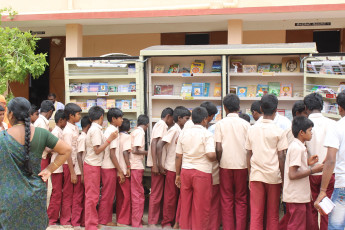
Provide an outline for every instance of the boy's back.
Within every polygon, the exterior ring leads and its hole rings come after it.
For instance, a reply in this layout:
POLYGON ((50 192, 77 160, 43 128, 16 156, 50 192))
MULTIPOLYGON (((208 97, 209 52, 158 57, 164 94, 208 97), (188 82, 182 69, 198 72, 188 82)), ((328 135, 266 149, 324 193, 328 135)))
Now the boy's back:
POLYGON ((175 123, 175 125, 169 129, 165 136, 163 136, 162 140, 167 142, 167 143, 164 147, 166 150, 166 157, 164 160, 162 156, 162 159, 163 167, 167 170, 174 172, 176 172, 175 162, 176 154, 176 146, 177 140, 180 134, 181 130, 180 126, 179 125, 175 123))
MULTIPOLYGON (((52 131, 52 134, 61 140, 62 140, 63 134, 63 130, 59 127, 57 126, 56 125, 52 131)), ((58 155, 58 153, 54 152, 52 152, 51 162, 54 162, 55 159, 58 155)), ((61 165, 58 169, 53 172, 54 173, 62 173, 63 171, 62 167, 61 165)))
POLYGON ((103 144, 104 140, 104 139, 102 131, 102 127, 94 122, 93 122, 86 136, 86 141, 85 139, 86 147, 86 151, 85 162, 90 165, 93 166, 101 166, 104 154, 104 151, 97 155, 94 150, 94 146, 99 146, 103 144))
POLYGON ((120 134, 119 132, 119 152, 118 150, 119 155, 118 158, 119 164, 123 172, 126 173, 127 169, 127 166, 124 158, 123 151, 130 150, 131 148, 131 135, 130 135, 126 133, 121 132, 120 134))
MULTIPOLYGON (((140 127, 136 127, 131 134, 131 139, 132 151, 135 146, 136 146, 140 147, 137 149, 142 150, 144 150, 145 144, 145 131, 140 127)), ((129 158, 131 166, 131 169, 144 169, 143 161, 144 159, 144 155, 138 155, 131 153, 129 158)))

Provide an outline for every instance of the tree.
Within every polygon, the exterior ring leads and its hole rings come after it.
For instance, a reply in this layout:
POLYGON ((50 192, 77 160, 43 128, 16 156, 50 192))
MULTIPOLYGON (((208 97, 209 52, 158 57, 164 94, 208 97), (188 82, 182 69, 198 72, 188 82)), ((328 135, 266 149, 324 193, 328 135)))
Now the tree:
POLYGON ((45 69, 48 64, 46 60, 47 54, 39 53, 41 54, 34 54, 37 46, 37 42, 40 38, 35 37, 28 31, 24 32, 17 28, 1 27, 1 23, 2 13, 8 13, 10 19, 13 19, 17 13, 10 8, 0 9, 0 94, 3 94, 7 89, 7 83, 12 82, 19 82, 23 83, 29 74, 35 79, 39 78, 44 73, 45 69))

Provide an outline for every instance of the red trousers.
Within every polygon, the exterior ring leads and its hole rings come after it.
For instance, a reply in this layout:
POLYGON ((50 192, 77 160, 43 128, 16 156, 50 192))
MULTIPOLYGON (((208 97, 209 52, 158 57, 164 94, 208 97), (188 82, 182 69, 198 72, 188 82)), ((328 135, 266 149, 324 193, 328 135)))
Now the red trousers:
MULTIPOLYGON (((315 230, 319 230, 319 229, 323 230, 327 230, 328 228, 328 215, 322 215, 321 218, 320 225, 320 229, 318 223, 319 223, 318 218, 318 211, 314 208, 312 208, 312 220, 311 227, 308 229, 315 230)), ((311 175, 313 176, 309 176, 311 190, 312 196, 312 202, 311 200, 312 207, 320 192, 321 183, 322 177, 322 175, 311 175)), ((331 198, 334 188, 335 179, 334 174, 333 174, 329 183, 326 193, 329 198, 331 198)))
POLYGON ((263 182, 255 181, 250 181, 250 194, 251 216, 250 229, 254 230, 258 230, 263 229, 264 223, 264 216, 266 210, 266 229, 273 230, 278 229, 279 225, 279 208, 281 189, 281 184, 268 184, 263 182))
POLYGON ((212 191, 212 174, 203 172, 193 169, 182 169, 181 176, 181 204, 180 225, 181 229, 192 229, 201 230, 203 229, 208 230, 209 224, 209 220, 211 207, 212 191))
POLYGON ((167 172, 165 178, 164 196, 163 209, 163 217, 162 224, 161 222, 162 227, 168 226, 172 226, 174 223, 176 212, 178 196, 179 196, 179 190, 175 184, 176 174, 176 172, 168 171, 167 172))
POLYGON ((209 228, 207 229, 214 230, 219 230, 221 222, 221 215, 220 196, 220 185, 218 184, 212 186, 212 192, 211 209, 210 213, 209 228))
POLYGON ((131 196, 132 216, 132 227, 142 227, 142 220, 144 209, 145 198, 143 185, 142 183, 144 170, 140 170, 132 169, 131 172, 131 196))
POLYGON ((176 214, 176 218, 175 222, 180 223, 181 208, 181 195, 180 193, 178 200, 177 209, 176 214))
POLYGON ((61 208, 62 197, 63 177, 63 173, 53 173, 55 174, 51 174, 52 187, 52 191, 49 206, 47 212, 49 220, 49 225, 55 225, 58 221, 61 208))
POLYGON ((113 204, 115 198, 117 173, 115 168, 111 169, 103 169, 102 167, 101 172, 102 189, 101 192, 101 199, 99 204, 98 213, 99 221, 98 219, 99 224, 105 225, 110 222, 112 222, 113 204))
POLYGON ((279 230, 305 230, 310 229, 311 219, 312 218, 311 213, 311 203, 286 203, 286 213, 279 223, 279 230))
POLYGON ((50 163, 50 158, 47 157, 46 159, 41 159, 41 171, 42 171, 46 168, 47 168, 50 163))
POLYGON ((160 215, 162 202, 164 185, 164 175, 156 175, 152 173, 151 174, 151 192, 149 202, 148 225, 154 225, 158 224, 159 219, 160 215))
POLYGON ((84 210, 84 199, 85 193, 84 186, 81 182, 81 175, 78 175, 77 178, 78 179, 77 184, 74 184, 73 189, 73 194, 72 211, 71 222, 72 226, 81 226, 85 225, 84 210))
POLYGON ((224 230, 234 230, 232 229, 241 230, 245 230, 247 223, 247 208, 248 204, 247 199, 247 185, 248 169, 226 169, 220 168, 220 187, 221 211, 223 227, 224 230))
POLYGON ((119 179, 117 182, 116 191, 116 211, 117 223, 124 225, 130 225, 131 223, 131 182, 130 178, 126 178, 125 182, 122 184, 119 183, 119 179))
POLYGON ((63 164, 63 169, 64 181, 63 186, 62 203, 60 221, 61 225, 71 225, 72 208, 73 200, 73 185, 71 182, 71 175, 69 169, 68 164, 63 164))
POLYGON ((96 207, 99 199, 100 191, 100 187, 101 167, 99 166, 91 166, 84 162, 84 175, 85 197, 85 226, 87 230, 97 230, 98 220, 98 215, 96 207))

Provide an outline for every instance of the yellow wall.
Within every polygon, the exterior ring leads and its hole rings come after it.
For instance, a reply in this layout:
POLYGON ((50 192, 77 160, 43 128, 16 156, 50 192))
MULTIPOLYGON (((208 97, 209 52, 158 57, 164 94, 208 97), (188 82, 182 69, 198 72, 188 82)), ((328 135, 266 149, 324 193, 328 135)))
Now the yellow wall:
POLYGON ((284 30, 267 30, 265 31, 243 31, 243 44, 256 44, 275 43, 285 43, 286 41, 286 31, 284 30))
POLYGON ((125 53, 133 56, 137 56, 140 54, 140 50, 154 45, 161 45, 161 37, 159 33, 155 34, 129 34, 107 35, 83 36, 83 56, 85 57, 98 56, 110 53, 125 53))

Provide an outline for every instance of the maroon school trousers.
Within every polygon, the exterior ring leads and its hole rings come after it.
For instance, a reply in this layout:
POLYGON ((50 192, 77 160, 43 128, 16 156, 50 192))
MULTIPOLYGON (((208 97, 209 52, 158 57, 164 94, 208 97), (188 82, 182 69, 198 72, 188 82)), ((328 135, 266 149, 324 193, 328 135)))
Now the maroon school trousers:
POLYGON ((221 222, 221 216, 220 197, 220 185, 218 184, 212 186, 212 194, 211 207, 209 225, 209 230, 219 230, 221 222))
MULTIPOLYGON (((310 227, 310 230, 319 230, 319 229, 323 230, 327 230, 328 228, 328 215, 322 215, 321 218, 320 225, 320 229, 318 223, 319 223, 318 218, 318 212, 315 208, 312 208, 312 224, 311 222, 312 227, 310 227)), ((314 203, 318 196, 320 192, 321 183, 322 177, 322 175, 313 175, 309 176, 311 191, 312 195, 312 199, 311 203, 312 207, 313 207, 314 203)), ((329 183, 326 193, 329 198, 331 198, 334 188, 335 178, 334 174, 333 174, 329 183)))
POLYGON ((73 198, 73 185, 71 182, 71 176, 68 164, 63 164, 63 170, 64 180, 63 184, 62 203, 60 221, 61 225, 71 225, 72 208, 73 198))
POLYGON ((142 169, 132 169, 131 172, 131 196, 132 216, 132 227, 136 228, 137 227, 142 227, 142 220, 144 209, 145 198, 144 194, 144 190, 142 182, 143 178, 144 170, 142 169))
POLYGON ((50 156, 48 159, 48 157, 45 159, 41 159, 41 171, 42 171, 46 168, 47 168, 50 163, 50 158, 51 160, 50 156))
POLYGON ((55 173, 51 174, 52 187, 52 191, 49 206, 47 212, 49 220, 49 225, 55 225, 58 221, 61 208, 62 197, 63 177, 63 173, 55 173))
POLYGON ((151 192, 149 202, 148 225, 154 225, 158 224, 159 219, 161 210, 161 206, 162 202, 164 185, 164 175, 156 175, 152 173, 151 174, 151 192))
POLYGON ((209 220, 211 207, 212 191, 212 174, 203 172, 195 169, 182 169, 181 176, 181 204, 180 225, 181 229, 209 230, 209 220))
POLYGON ((73 227, 86 225, 85 224, 84 211, 84 203, 85 191, 84 186, 81 181, 81 175, 77 175, 77 178, 78 180, 76 184, 74 184, 73 189, 73 196, 72 209, 71 224, 73 227))
POLYGON ((172 226, 174 223, 176 212, 178 198, 179 194, 179 190, 176 185, 175 182, 176 176, 176 172, 168 171, 167 172, 165 178, 164 196, 163 211, 163 217, 162 224, 161 222, 162 227, 168 226, 172 226))
POLYGON ((102 183, 101 198, 99 205, 98 212, 98 223, 104 225, 112 221, 113 208, 113 204, 115 197, 117 178, 117 173, 115 168, 107 169, 102 168, 101 171, 101 179, 102 183))
POLYGON ((96 207, 99 199, 100 191, 101 168, 100 166, 91 166, 84 162, 84 175, 85 197, 85 226, 87 230, 97 230, 98 220, 98 215, 96 207))
POLYGON ((226 169, 220 168, 220 187, 221 211, 223 227, 224 230, 234 230, 232 229, 241 230, 245 230, 247 223, 247 208, 248 204, 247 199, 247 185, 248 169, 226 169))
POLYGON ((130 225, 131 223, 131 179, 126 177, 124 183, 122 184, 119 183, 119 180, 117 180, 116 193, 116 211, 117 223, 124 225, 130 225))
POLYGON ((264 217, 266 212, 266 229, 270 229, 274 230, 279 228, 279 209, 281 189, 281 184, 268 184, 263 182, 255 181, 250 181, 250 194, 251 216, 250 229, 254 230, 259 229, 263 229, 264 223, 264 217))
POLYGON ((308 203, 286 203, 286 213, 279 223, 279 230, 305 230, 310 229, 311 219, 312 218, 311 211, 311 204, 310 202, 308 203))

